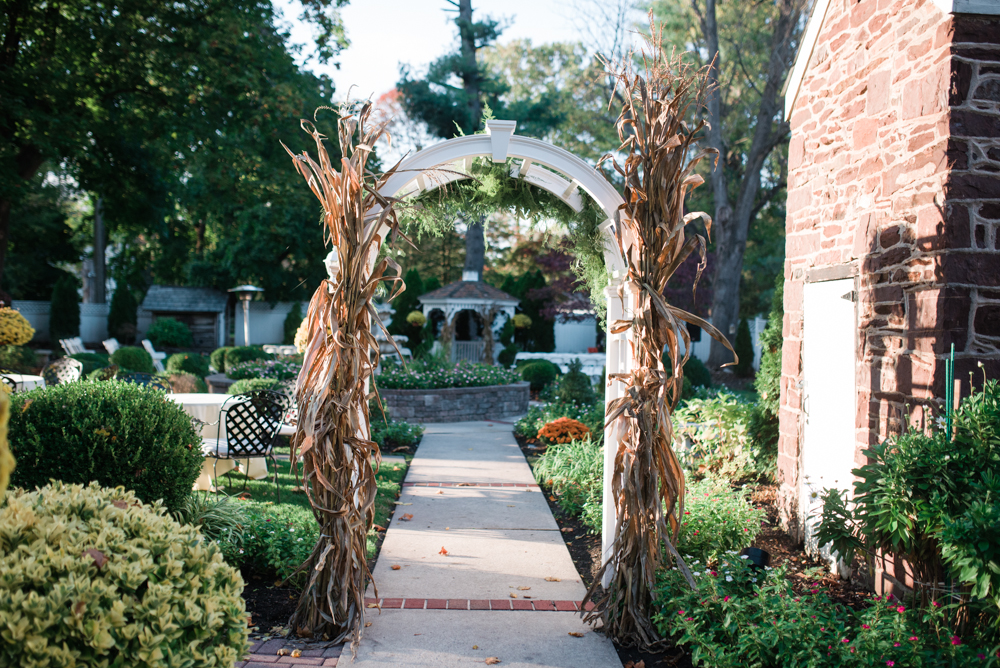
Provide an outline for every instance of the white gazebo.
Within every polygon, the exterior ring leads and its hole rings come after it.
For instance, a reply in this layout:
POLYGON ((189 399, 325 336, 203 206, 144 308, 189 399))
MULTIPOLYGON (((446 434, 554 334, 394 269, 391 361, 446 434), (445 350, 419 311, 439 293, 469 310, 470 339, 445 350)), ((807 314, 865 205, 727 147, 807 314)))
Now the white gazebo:
POLYGON ((519 300, 491 285, 479 280, 478 272, 463 272, 463 279, 444 286, 421 296, 420 301, 423 314, 430 320, 432 311, 440 310, 444 317, 443 337, 446 343, 451 343, 451 353, 454 360, 482 361, 486 340, 474 341, 453 341, 452 333, 456 316, 463 311, 470 311, 478 315, 484 322, 483 337, 490 336, 492 340, 507 320, 512 319, 519 300), (495 317, 504 314, 504 318, 495 317))

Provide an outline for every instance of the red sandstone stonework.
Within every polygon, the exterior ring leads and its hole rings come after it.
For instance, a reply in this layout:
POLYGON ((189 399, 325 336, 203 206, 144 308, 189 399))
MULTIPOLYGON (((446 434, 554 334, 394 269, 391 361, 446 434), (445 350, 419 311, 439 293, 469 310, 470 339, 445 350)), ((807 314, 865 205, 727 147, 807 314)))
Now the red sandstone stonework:
POLYGON ((920 405, 944 395, 944 357, 953 342, 957 350, 956 378, 964 379, 963 395, 968 393, 968 372, 981 360, 992 378, 1000 372, 1000 16, 945 15, 931 0, 832 0, 791 114, 784 305, 785 311, 778 468, 783 524, 801 537, 801 519, 797 515, 803 413, 801 407, 802 285, 821 268, 847 267, 856 278, 858 315, 856 461, 864 462, 863 449, 902 427, 910 404, 912 421, 927 419, 920 405))

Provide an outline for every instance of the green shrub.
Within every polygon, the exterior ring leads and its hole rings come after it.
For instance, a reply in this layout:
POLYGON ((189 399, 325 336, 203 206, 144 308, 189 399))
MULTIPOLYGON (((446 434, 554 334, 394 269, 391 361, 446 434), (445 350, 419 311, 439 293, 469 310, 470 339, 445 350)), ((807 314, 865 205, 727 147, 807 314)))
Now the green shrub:
POLYGON ((561 417, 567 417, 581 422, 590 430, 592 440, 596 443, 603 443, 605 407, 603 397, 590 404, 565 403, 555 402, 540 406, 530 406, 526 415, 515 424, 514 430, 515 434, 530 441, 537 439, 539 430, 545 425, 561 417))
POLYGON ((531 360, 520 369, 521 377, 530 383, 531 392, 539 392, 554 381, 559 374, 559 368, 554 364, 546 360, 531 360))
POLYGON ((724 390, 699 390, 696 397, 685 401, 672 413, 678 442, 674 449, 687 470, 697 470, 703 466, 709 471, 734 480, 744 480, 773 474, 775 462, 768 452, 759 448, 748 436, 748 423, 754 406, 741 397, 724 390))
POLYGON ((225 357, 228 351, 232 349, 232 347, 220 347, 213 351, 210 355, 209 359, 211 368, 215 369, 215 373, 225 373, 226 370, 225 365, 225 357))
POLYGON ((20 373, 30 373, 36 369, 38 365, 36 354, 33 349, 25 346, 11 345, 0 346, 0 369, 20 373))
POLYGON ((238 545, 243 541, 246 516, 245 508, 231 497, 222 495, 191 494, 178 509, 172 513, 178 523, 197 527, 201 534, 211 542, 225 542, 238 545))
POLYGON ((131 289, 123 283, 119 283, 113 293, 109 308, 108 321, 108 331, 109 335, 118 339, 123 343, 130 344, 134 342, 137 334, 137 317, 138 303, 131 289))
POLYGON ((155 372, 151 355, 143 348, 131 346, 122 346, 111 355, 110 362, 115 365, 126 371, 149 373, 151 374, 155 372))
POLYGON ((463 362, 453 366, 437 367, 433 365, 422 366, 418 361, 408 365, 406 369, 397 364, 389 363, 383 365, 383 370, 376 379, 377 386, 383 389, 433 389, 455 387, 477 387, 509 384, 519 382, 520 378, 517 373, 497 366, 463 362))
POLYGON ((9 432, 10 445, 17 462, 11 484, 31 488, 44 485, 51 479, 72 483, 95 481, 106 487, 122 486, 133 491, 147 504, 161 498, 169 509, 177 509, 189 494, 202 465, 200 442, 189 417, 179 405, 166 399, 163 394, 134 384, 112 381, 101 383, 70 383, 13 395, 9 432))
POLYGON ((203 355, 196 353, 176 353, 167 358, 165 367, 167 372, 180 373, 188 373, 203 378, 209 375, 209 360, 203 355))
POLYGON ((390 451, 395 448, 408 447, 418 444, 421 440, 424 429, 422 425, 390 420, 386 423, 379 411, 371 414, 371 439, 377 443, 382 451, 390 451))
POLYGON ((506 368, 510 368, 515 362, 517 353, 520 351, 516 345, 512 343, 503 347, 503 348, 499 354, 497 360, 499 364, 506 368))
POLYGON ((232 395, 241 394, 252 391, 269 390, 281 392, 281 387, 282 381, 271 378, 247 378, 238 380, 229 387, 228 393, 232 395))
POLYGON ((274 356, 269 353, 264 352, 263 348, 259 346, 241 346, 226 349, 224 365, 227 374, 234 367, 242 363, 250 361, 269 360, 274 359, 274 356))
POLYGON ((55 344, 59 340, 79 336, 80 330, 80 309, 78 289, 79 283, 77 278, 68 274, 63 274, 56 282, 53 288, 50 305, 50 340, 55 344))
POLYGON ((563 511, 580 518, 583 523, 595 532, 601 531, 602 521, 603 471, 604 465, 603 447, 586 439, 568 443, 550 445, 545 452, 535 463, 533 470, 536 481, 549 487, 563 511))
POLYGON ((727 480, 707 476, 702 480, 689 483, 685 496, 685 509, 677 545, 678 551, 682 554, 698 560, 706 564, 715 562, 727 552, 736 552, 752 545, 758 534, 766 514, 763 510, 755 508, 749 501, 745 491, 734 491, 727 480))
POLYGON ((736 375, 743 378, 748 378, 754 375, 754 352, 753 343, 747 319, 740 319, 734 344, 734 349, 739 359, 739 361, 735 368, 736 375))
POLYGON ((159 505, 143 505, 133 494, 121 489, 101 489, 96 483, 86 487, 55 482, 35 492, 13 492, 0 510, 0 628, 4 629, 0 652, 0 665, 39 668, 54 666, 140 666, 160 668, 183 665, 193 668, 228 668, 248 652, 246 612, 241 594, 244 584, 237 570, 225 563, 217 547, 206 540, 194 527, 178 525, 159 505))
POLYGON ((784 567, 759 571, 734 554, 726 554, 718 565, 711 567, 697 561, 689 563, 699 588, 692 589, 676 568, 662 570, 658 575, 653 621, 662 636, 690 649, 693 665, 714 668, 790 666, 806 668, 852 668, 863 666, 899 668, 992 665, 984 662, 990 643, 974 636, 959 637, 956 627, 949 626, 943 607, 930 607, 925 613, 897 600, 881 599, 857 612, 833 602, 817 583, 800 595, 792 587, 784 567))
POLYGON ((558 389, 556 394, 558 401, 566 403, 574 402, 584 404, 594 403, 595 397, 590 377, 583 373, 581 361, 577 358, 569 364, 569 371, 559 379, 558 389))
POLYGON ((207 385, 203 379, 192 374, 184 373, 177 373, 175 374, 169 374, 165 379, 172 389, 172 393, 207 393, 208 389, 207 385))
POLYGON ((695 357, 690 357, 684 366, 684 375, 685 379, 690 379, 692 386, 699 387, 712 387, 712 380, 711 373, 702 361, 695 357))
POLYGON ((253 360, 233 366, 227 365, 227 374, 230 378, 235 380, 259 378, 271 378, 284 381, 296 379, 301 369, 301 359, 297 356, 285 357, 273 360, 253 360))
POLYGON ((103 368, 109 365, 109 355, 100 353, 77 353, 69 356, 79 361, 83 364, 83 375, 88 376, 96 370, 103 368))
MULTIPOLYGON (((853 500, 848 503, 840 490, 826 490, 822 495, 824 503, 817 539, 820 545, 828 543, 849 563, 858 551, 864 555, 870 574, 874 569, 878 552, 904 556, 925 606, 928 600, 959 601, 976 609, 985 607, 989 612, 978 623, 1000 632, 1000 459, 1000 385, 992 379, 979 391, 964 399, 954 415, 954 431, 951 440, 940 430, 925 433, 914 430, 890 439, 865 451, 868 463, 854 471, 853 500)), ((964 616, 968 611, 954 611, 964 616)))
POLYGON ((187 325, 173 318, 157 318, 146 333, 146 337, 155 347, 190 348, 193 342, 191 331, 187 325))
POLYGON ((283 323, 283 336, 282 345, 293 345, 295 341, 295 337, 299 327, 302 323, 303 317, 300 303, 296 301, 292 305, 283 323))
MULTIPOLYGON (((275 505, 249 501, 238 503, 244 514, 242 536, 237 540, 220 540, 220 545, 229 563, 257 572, 275 571, 279 579, 290 578, 300 565, 308 559, 319 537, 319 527, 311 512, 302 507, 288 504, 275 505)), ((300 572, 290 581, 294 584, 302 583, 306 576, 300 572)))
POLYGON ((783 335, 783 275, 778 275, 767 324, 760 336, 760 342, 762 350, 761 362, 754 383, 758 396, 758 402, 768 415, 772 416, 776 424, 779 407, 783 335))

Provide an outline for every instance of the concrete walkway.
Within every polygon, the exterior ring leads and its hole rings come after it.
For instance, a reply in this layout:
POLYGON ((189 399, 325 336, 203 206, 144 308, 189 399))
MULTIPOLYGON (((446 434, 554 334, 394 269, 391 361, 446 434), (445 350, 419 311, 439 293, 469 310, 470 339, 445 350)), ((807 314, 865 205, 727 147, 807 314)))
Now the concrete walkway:
POLYGON ((621 668, 613 643, 583 623, 578 611, 585 589, 548 507, 515 440, 509 424, 476 422, 429 425, 410 466, 396 512, 386 535, 374 573, 379 598, 369 587, 369 608, 380 602, 383 611, 369 609, 366 629, 354 665, 345 651, 341 665, 419 667, 461 666, 484 664, 490 656, 499 659, 501 667, 621 668))

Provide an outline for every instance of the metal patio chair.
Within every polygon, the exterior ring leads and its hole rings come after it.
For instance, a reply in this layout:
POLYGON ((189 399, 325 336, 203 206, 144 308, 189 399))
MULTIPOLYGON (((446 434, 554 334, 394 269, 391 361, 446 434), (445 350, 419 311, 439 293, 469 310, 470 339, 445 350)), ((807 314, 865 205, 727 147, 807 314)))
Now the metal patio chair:
POLYGON ((117 375, 116 379, 122 382, 127 382, 163 391, 167 393, 172 393, 172 388, 164 381, 150 374, 142 372, 130 372, 117 375))
MULTIPOLYGON (((261 457, 270 460, 273 467, 277 498, 280 504, 280 487, 278 483, 278 466, 273 450, 275 440, 289 406, 287 396, 277 392, 261 390, 232 396, 222 404, 216 438, 202 438, 202 451, 204 455, 215 458, 236 460, 261 457)), ((213 467, 214 486, 218 489, 217 460, 213 467)), ((246 490, 248 475, 244 479, 243 490, 246 490)))
POLYGON ((43 370, 42 375, 45 382, 46 386, 50 386, 79 381, 81 379, 83 371, 83 365, 80 361, 67 357, 63 357, 48 364, 43 370))

